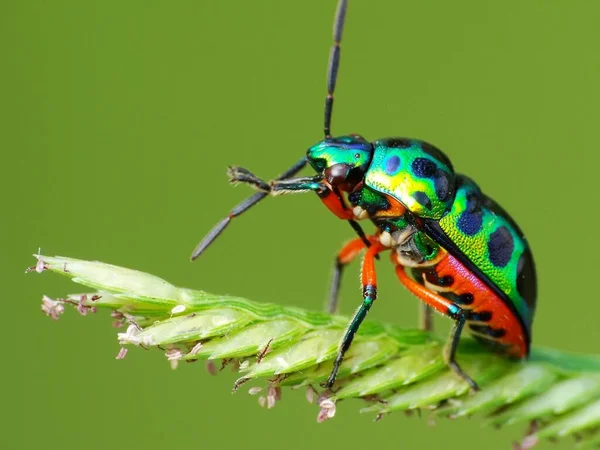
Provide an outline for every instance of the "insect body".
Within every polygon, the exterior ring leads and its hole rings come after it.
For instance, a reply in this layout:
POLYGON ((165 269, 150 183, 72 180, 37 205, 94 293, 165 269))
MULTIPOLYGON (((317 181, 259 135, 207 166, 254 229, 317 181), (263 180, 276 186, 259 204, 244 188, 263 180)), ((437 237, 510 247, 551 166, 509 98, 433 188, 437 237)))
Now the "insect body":
POLYGON ((360 237, 344 246, 337 257, 329 309, 335 311, 342 268, 366 248, 362 268, 363 303, 354 316, 341 342, 332 372, 326 384, 330 388, 335 381, 336 374, 357 330, 377 297, 375 260, 380 252, 389 251, 399 280, 428 306, 424 328, 429 328, 429 307, 455 320, 445 352, 447 364, 476 390, 478 385, 461 368, 454 358, 460 336, 465 326, 474 336, 494 349, 518 358, 526 357, 530 346, 532 322, 536 298, 536 277, 531 251, 520 229, 502 208, 482 193, 478 186, 466 176, 456 174, 448 157, 434 146, 418 140, 401 138, 380 139, 372 143, 357 135, 330 137, 330 122, 340 50, 339 46, 347 1, 341 0, 337 11, 328 75, 328 92, 325 109, 325 138, 307 151, 306 157, 278 179, 267 183, 244 168, 229 168, 231 181, 250 184, 260 191, 237 207, 206 236, 194 253, 193 259, 203 252, 232 219, 268 195, 315 191, 329 210, 352 225, 360 237), (365 235, 356 221, 370 219, 377 229, 373 235, 365 235), (316 176, 291 178, 307 163, 317 172, 316 176))

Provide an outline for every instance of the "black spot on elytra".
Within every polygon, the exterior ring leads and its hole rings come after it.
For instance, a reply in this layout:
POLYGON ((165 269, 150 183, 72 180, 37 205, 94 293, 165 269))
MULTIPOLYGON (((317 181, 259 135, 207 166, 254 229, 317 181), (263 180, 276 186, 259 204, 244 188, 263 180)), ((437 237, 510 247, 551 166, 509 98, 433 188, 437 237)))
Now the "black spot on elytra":
MULTIPOLYGON (((494 213, 497 216, 504 218, 511 226, 515 231, 519 239, 522 239, 526 246, 525 250, 521 256, 517 265, 516 278, 517 290, 529 307, 532 313, 535 308, 537 293, 537 287, 535 265, 531 252, 523 236, 523 232, 518 225, 511 217, 506 210, 493 200, 482 194, 484 206, 494 213)), ((523 318, 525 321, 529 318, 523 318)))
POLYGON ((527 304, 531 310, 532 315, 535 307, 537 291, 535 267, 531 253, 527 248, 520 257, 517 265, 516 284, 517 291, 527 304))
POLYGON ((465 294, 456 295, 453 302, 459 305, 469 305, 473 303, 474 299, 474 298, 473 294, 469 293, 463 293, 465 294))
POLYGON ((451 197, 452 191, 449 177, 451 176, 444 171, 440 169, 438 169, 433 179, 436 193, 441 202, 445 202, 451 197))
POLYGON ((506 331, 503 329, 495 329, 489 326, 485 325, 469 324, 469 328, 473 331, 482 334, 486 335, 492 338, 501 338, 506 335, 506 331))
POLYGON ((509 230, 505 226, 501 226, 492 233, 488 242, 488 252, 490 260, 495 266, 501 268, 506 266, 510 260, 514 249, 514 240, 509 230))
POLYGON ((454 282, 454 277, 447 275, 441 277, 440 278, 433 268, 432 270, 425 272, 425 276, 428 282, 434 285, 442 287, 447 287, 451 286, 454 282))
POLYGON ((432 178, 436 174, 437 170, 437 166, 432 160, 425 158, 415 158, 411 166, 413 172, 417 177, 424 178, 432 178))
POLYGON ((451 286, 454 282, 454 278, 453 277, 448 275, 449 276, 443 276, 439 278, 438 279, 438 285, 443 287, 447 287, 451 286))
POLYGON ((429 198, 426 193, 421 191, 418 191, 413 194, 413 198, 421 205, 427 209, 431 210, 431 202, 429 198))
POLYGON ((457 220, 457 226, 460 231, 469 236, 473 236, 480 232, 482 227, 482 216, 483 216, 481 200, 477 193, 470 193, 467 197, 467 203, 466 208, 457 220))
POLYGON ((388 147, 393 148, 398 148, 403 149, 410 148, 413 144, 413 143, 410 139, 400 138, 393 138, 385 141, 385 143, 388 147))
POLYGON ((491 320, 492 316, 492 312, 488 311, 484 311, 478 312, 468 311, 467 314, 467 320, 473 321, 484 322, 491 320))
POLYGON ((468 293, 461 294, 459 295, 453 292, 440 292, 439 295, 447 299, 456 305, 460 307, 467 306, 473 303, 474 297, 472 294, 468 293))
POLYGON ((427 154, 433 158, 439 161, 448 167, 452 173, 454 171, 452 164, 450 160, 441 150, 434 146, 426 142, 420 141, 420 148, 427 154))

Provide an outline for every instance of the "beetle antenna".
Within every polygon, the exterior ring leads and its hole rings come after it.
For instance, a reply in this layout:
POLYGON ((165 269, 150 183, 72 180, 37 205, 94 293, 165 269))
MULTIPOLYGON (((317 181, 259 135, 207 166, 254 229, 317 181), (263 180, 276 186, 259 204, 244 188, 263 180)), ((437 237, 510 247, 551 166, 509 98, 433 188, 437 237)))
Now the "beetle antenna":
POLYGON ((331 119, 334 99, 333 95, 334 93, 339 65, 341 48, 340 47, 347 6, 347 0, 339 0, 335 16, 333 30, 333 44, 330 51, 327 74, 327 94, 325 102, 324 121, 324 133, 326 138, 331 138, 331 119))

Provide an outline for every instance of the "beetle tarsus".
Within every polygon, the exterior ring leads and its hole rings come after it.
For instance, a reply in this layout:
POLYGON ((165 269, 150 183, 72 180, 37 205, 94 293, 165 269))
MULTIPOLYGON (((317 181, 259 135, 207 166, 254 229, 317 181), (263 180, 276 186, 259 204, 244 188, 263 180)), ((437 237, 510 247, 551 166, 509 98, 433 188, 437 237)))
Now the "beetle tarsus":
POLYGON ((230 166, 228 169, 228 175, 231 183, 243 183, 248 184, 258 190, 264 192, 271 192, 272 189, 270 184, 258 177, 248 170, 244 168, 236 166, 230 166))
POLYGON ((452 371, 469 384, 470 388, 475 392, 480 390, 478 385, 460 366, 455 360, 456 352, 460 338, 466 319, 466 315, 463 310, 459 309, 458 312, 454 312, 453 315, 455 319, 455 323, 450 333, 447 346, 445 352, 445 356, 446 362, 452 371))

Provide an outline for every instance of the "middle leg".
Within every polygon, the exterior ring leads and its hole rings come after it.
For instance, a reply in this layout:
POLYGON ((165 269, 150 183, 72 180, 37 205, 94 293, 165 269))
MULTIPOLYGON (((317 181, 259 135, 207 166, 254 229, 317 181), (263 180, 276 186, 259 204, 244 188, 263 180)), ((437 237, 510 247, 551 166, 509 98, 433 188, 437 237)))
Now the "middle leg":
POLYGON ((369 247, 365 253, 361 272, 363 295, 363 302, 355 314, 350 323, 340 344, 333 368, 327 381, 324 386, 328 388, 332 387, 334 383, 345 354, 350 347, 355 335, 375 300, 377 296, 377 285, 375 267, 376 256, 381 252, 389 249, 377 241, 369 247))
MULTIPOLYGON (((326 310, 329 313, 334 314, 337 310, 341 280, 344 267, 355 259, 366 246, 364 239, 360 237, 345 243, 335 259, 333 276, 331 284, 330 293, 326 310)), ((371 245, 378 242, 378 238, 375 236, 367 236, 366 238, 371 245)))

